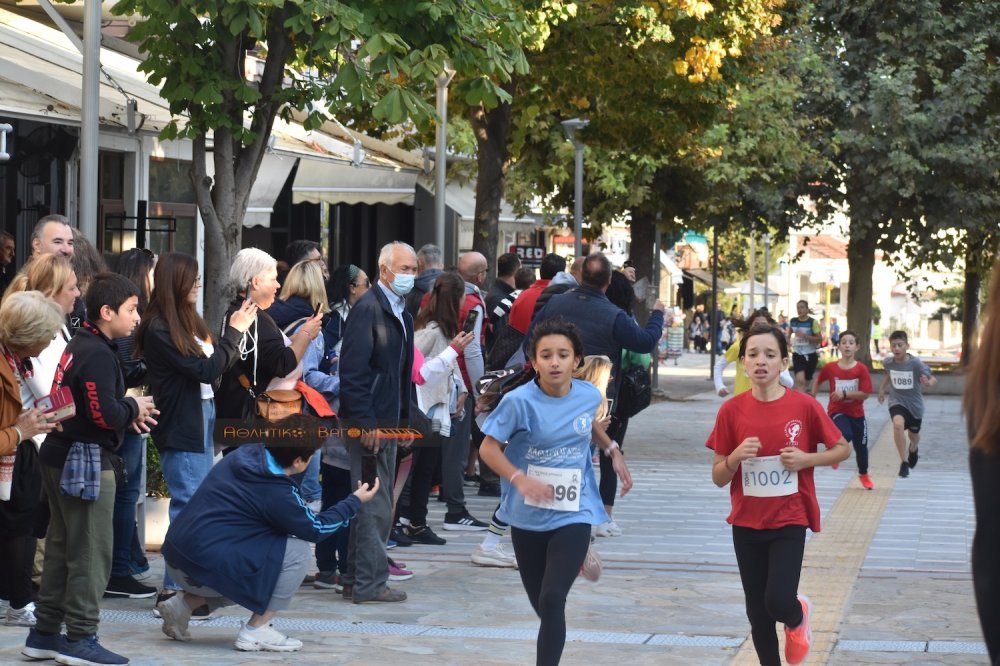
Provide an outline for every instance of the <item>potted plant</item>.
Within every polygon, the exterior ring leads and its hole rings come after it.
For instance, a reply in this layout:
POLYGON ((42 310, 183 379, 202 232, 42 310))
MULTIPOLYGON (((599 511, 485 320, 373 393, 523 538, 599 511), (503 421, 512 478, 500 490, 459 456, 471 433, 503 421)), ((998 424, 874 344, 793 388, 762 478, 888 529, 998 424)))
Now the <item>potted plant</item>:
POLYGON ((169 492, 161 468, 159 454, 151 436, 146 436, 146 462, 145 466, 146 490, 143 507, 144 519, 144 539, 145 547, 149 550, 158 550, 162 544, 169 524, 168 508, 169 504, 169 492))

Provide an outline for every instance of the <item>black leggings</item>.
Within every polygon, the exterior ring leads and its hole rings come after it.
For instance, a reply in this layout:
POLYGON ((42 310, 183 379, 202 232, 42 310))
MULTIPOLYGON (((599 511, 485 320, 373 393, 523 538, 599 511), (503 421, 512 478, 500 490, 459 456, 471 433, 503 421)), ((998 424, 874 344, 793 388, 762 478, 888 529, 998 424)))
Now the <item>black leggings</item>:
MULTIPOLYGON (((617 493, 617 484, 618 478, 613 468, 611 458, 599 452, 600 463, 599 461, 600 472, 599 491, 603 505, 613 507, 615 503, 615 497, 617 493)), ((617 441, 622 449, 629 421, 629 417, 621 417, 614 415, 608 428, 607 435, 613 440, 617 441)))
POLYGON ((733 526, 733 541, 746 601, 746 608, 756 652, 762 666, 781 666, 775 622, 781 622, 790 627, 796 627, 803 621, 803 613, 796 595, 801 571, 805 538, 805 526, 793 526, 764 530, 733 526))
POLYGON ((0 576, 0 598, 8 600, 12 608, 20 610, 32 600, 31 576, 36 545, 35 536, 25 535, 11 537, 5 536, 0 537, 0 572, 4 572, 0 576))
POLYGON ((552 530, 540 532, 511 527, 512 541, 519 568, 521 580, 533 608, 541 620, 537 641, 536 666, 553 666, 559 663, 565 642, 566 632, 565 610, 566 598, 581 568, 590 545, 591 525, 584 523, 576 523, 552 530))

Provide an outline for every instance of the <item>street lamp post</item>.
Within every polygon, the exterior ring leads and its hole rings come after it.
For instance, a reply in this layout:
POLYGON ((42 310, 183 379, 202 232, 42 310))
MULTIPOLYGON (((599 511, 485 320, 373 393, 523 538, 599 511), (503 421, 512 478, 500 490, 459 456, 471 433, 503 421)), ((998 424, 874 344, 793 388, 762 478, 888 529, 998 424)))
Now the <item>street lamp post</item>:
POLYGON ((590 121, 576 118, 560 122, 568 139, 573 143, 575 150, 574 227, 574 251, 576 259, 582 255, 583 177, 583 153, 584 145, 577 137, 577 132, 587 126, 590 121))
POLYGON ((435 188, 435 244, 445 252, 445 198, 447 159, 447 115, 448 103, 447 94, 448 86, 456 71, 445 62, 442 72, 435 78, 437 93, 436 101, 438 120, 436 131, 435 166, 436 183, 435 188))

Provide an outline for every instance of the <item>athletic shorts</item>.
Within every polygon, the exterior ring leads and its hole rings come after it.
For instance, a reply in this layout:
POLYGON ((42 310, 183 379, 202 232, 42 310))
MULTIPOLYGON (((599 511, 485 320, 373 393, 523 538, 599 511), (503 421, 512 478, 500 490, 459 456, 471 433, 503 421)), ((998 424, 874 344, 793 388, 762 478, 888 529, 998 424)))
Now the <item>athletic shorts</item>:
POLYGON ((804 372, 806 381, 811 381, 817 367, 818 361, 818 353, 804 354, 792 353, 792 369, 794 373, 804 372))
POLYGON ((902 416, 904 420, 904 428, 914 433, 919 433, 921 428, 922 420, 916 418, 904 407, 900 405, 894 405, 889 407, 889 411, 890 417, 894 417, 898 415, 902 416))

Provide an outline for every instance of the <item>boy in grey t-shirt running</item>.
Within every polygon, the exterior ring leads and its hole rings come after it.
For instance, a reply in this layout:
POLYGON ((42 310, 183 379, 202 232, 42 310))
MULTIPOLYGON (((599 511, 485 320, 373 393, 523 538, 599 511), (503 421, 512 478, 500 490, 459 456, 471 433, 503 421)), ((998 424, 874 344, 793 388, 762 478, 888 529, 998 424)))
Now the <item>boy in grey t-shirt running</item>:
POLYGON ((899 476, 906 478, 909 474, 909 470, 916 466, 918 459, 919 434, 921 426, 924 408, 922 394, 922 385, 932 386, 937 382, 927 365, 920 359, 907 353, 909 347, 907 335, 904 331, 897 330, 890 334, 890 346, 892 354, 884 359, 883 363, 885 374, 879 390, 878 399, 879 404, 884 403, 887 387, 889 391, 889 412, 892 420, 894 440, 901 460, 899 476))

